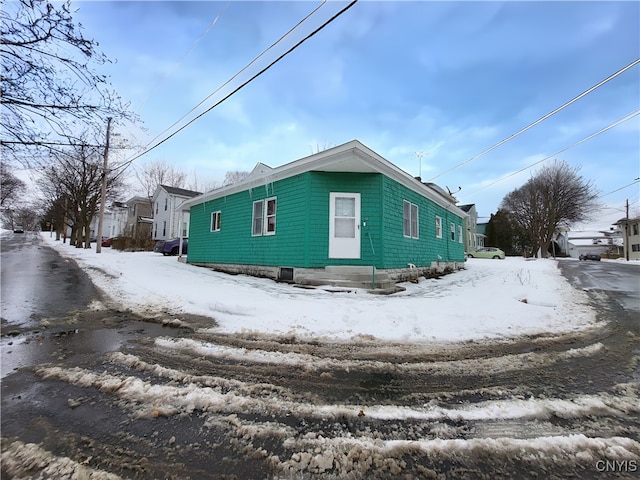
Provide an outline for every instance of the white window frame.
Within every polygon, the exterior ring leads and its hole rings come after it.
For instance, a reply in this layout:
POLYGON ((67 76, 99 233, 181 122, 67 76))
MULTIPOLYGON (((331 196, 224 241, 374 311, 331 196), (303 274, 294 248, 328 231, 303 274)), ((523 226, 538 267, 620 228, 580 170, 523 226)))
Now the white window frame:
POLYGON ((252 236, 259 236, 263 235, 264 221, 264 200, 258 200, 253 202, 252 211, 252 221, 251 225, 252 231, 252 236), (260 212, 259 216, 256 216, 256 206, 260 204, 260 212))
POLYGON ((270 197, 260 200, 254 201, 252 208, 252 236, 262 236, 275 235, 276 231, 277 198, 278 197, 270 197), (270 202, 273 202, 274 209, 270 214, 268 208, 270 202), (260 216, 256 216, 256 205, 260 204, 260 216), (273 222, 269 222, 271 218, 273 222))
POLYGON ((442 238, 442 233, 443 235, 442 228, 442 219, 440 216, 436 216, 435 219, 435 229, 436 237, 438 238, 442 238))
POLYGON ((456 230, 455 225, 452 221, 450 224, 451 241, 455 241, 456 234, 456 230))
POLYGON ((221 227, 221 211, 215 211, 211 213, 211 217, 210 230, 211 232, 215 232, 220 231, 221 227))
POLYGON ((406 238, 410 238, 419 239, 419 206, 403 199, 403 236, 406 238), (407 215, 407 211, 408 213, 408 218, 407 215))
POLYGON ((459 243, 463 243, 463 231, 462 226, 458 226, 458 234, 459 238, 458 239, 459 243))
POLYGON ((263 221, 264 229, 264 235, 275 235, 276 231, 276 225, 277 203, 277 197, 271 197, 264 200, 265 205, 264 208, 264 223, 263 221), (270 202, 273 202, 273 211, 269 214, 269 206, 270 202), (270 219, 273 221, 270 224, 270 219), (272 225, 272 230, 270 229, 272 225))

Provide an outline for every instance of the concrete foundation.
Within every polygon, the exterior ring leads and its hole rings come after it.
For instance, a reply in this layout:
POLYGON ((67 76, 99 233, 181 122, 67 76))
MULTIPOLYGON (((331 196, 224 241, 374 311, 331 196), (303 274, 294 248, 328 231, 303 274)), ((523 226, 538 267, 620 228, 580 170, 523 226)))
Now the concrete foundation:
POLYGON ((428 278, 459 270, 464 268, 464 262, 434 262, 429 266, 423 266, 417 267, 409 264, 406 268, 390 269, 378 269, 372 266, 329 266, 322 268, 309 268, 262 266, 254 265, 206 263, 192 263, 196 265, 231 274, 243 274, 260 277, 302 285, 319 286, 328 285, 336 287, 357 288, 386 291, 394 290, 396 283, 410 281, 417 281, 422 275, 428 278))

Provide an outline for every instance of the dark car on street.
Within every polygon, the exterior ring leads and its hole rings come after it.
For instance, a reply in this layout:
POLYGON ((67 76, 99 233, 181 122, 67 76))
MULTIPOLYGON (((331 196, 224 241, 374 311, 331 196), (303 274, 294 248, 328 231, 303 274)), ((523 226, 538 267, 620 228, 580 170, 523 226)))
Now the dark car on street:
MULTIPOLYGON (((180 238, 174 238, 166 241, 162 240, 157 241, 154 247, 154 252, 161 253, 166 256, 171 255, 178 255, 180 246, 180 238)), ((182 242, 182 253, 186 255, 188 248, 188 239, 183 237, 182 242)))
POLYGON ((600 261, 601 259, 600 255, 599 254, 589 253, 584 253, 586 254, 582 254, 579 256, 579 260, 587 260, 600 261))

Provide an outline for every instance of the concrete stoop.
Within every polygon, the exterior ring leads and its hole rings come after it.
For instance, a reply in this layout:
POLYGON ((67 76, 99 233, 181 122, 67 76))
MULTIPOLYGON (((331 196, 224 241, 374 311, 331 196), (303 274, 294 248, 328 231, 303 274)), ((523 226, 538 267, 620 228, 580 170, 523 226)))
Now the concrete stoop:
POLYGON ((298 273, 295 278, 295 282, 304 285, 331 285, 336 287, 357 288, 372 290, 387 290, 395 288, 395 281, 393 281, 387 272, 380 271, 371 266, 327 266, 323 270, 307 271, 298 273))

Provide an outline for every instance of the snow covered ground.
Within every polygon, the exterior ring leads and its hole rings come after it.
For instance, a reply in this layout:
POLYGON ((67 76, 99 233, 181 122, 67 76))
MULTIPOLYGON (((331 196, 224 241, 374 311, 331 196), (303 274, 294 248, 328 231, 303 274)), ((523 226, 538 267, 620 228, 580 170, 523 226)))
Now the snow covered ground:
MULTIPOLYGON (((261 458, 274 478, 388 478, 405 474, 404 478, 455 478, 458 466, 470 478, 558 478, 602 478, 602 468, 613 465, 624 479, 636 474, 640 457, 639 394, 633 336, 622 326, 598 322, 585 292, 572 287, 557 268, 558 261, 509 258, 502 261, 470 259, 463 270, 438 279, 402 284, 406 291, 384 297, 361 290, 307 289, 247 276, 233 276, 185 264, 156 253, 77 249, 41 233, 42 241, 78 263, 105 294, 105 300, 139 313, 181 323, 188 313, 213 318, 211 324, 182 336, 159 336, 133 348, 96 358, 96 365, 69 366, 59 362, 39 365, 34 371, 46 387, 48 379, 55 381, 56 397, 69 396, 69 409, 103 413, 104 401, 119 408, 104 409, 114 415, 121 411, 130 416, 112 418, 123 439, 136 430, 128 428, 139 420, 144 441, 161 458, 188 450, 195 441, 207 457, 230 446, 238 459, 261 458), (164 440, 151 420, 161 418, 171 429, 164 440), (539 334, 543 337, 518 342, 516 337, 539 334), (200 417, 202 427, 194 430, 190 423, 200 417)), ((91 478, 117 478, 118 466, 51 455, 43 446, 14 441, 4 449, 2 460, 18 476, 36 464, 52 478, 71 472, 91 478)))
POLYGON ((375 295, 359 290, 335 292, 322 289, 303 289, 269 280, 240 275, 233 276, 178 262, 176 258, 149 252, 123 252, 104 247, 99 255, 92 249, 77 249, 52 238, 49 233, 41 233, 42 240, 66 257, 73 258, 90 276, 94 283, 110 297, 135 312, 145 314, 164 312, 178 316, 181 312, 212 317, 220 324, 215 331, 227 333, 241 332, 331 341, 385 341, 415 343, 428 342, 455 342, 488 338, 496 339, 544 333, 565 333, 590 327, 595 321, 595 314, 587 304, 586 294, 573 288, 560 274, 555 260, 526 260, 522 258, 500 260, 468 259, 465 270, 437 279, 421 279, 419 283, 404 283, 405 291, 389 296, 375 295))

